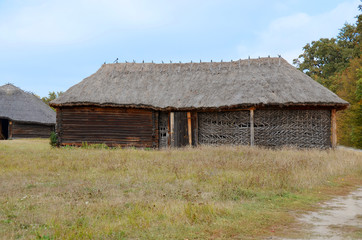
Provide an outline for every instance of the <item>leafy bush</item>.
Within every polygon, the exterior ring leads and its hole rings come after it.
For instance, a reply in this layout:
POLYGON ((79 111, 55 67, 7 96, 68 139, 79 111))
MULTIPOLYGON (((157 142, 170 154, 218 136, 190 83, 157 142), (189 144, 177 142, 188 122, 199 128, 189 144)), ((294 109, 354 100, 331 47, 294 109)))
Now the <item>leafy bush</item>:
POLYGON ((56 147, 58 144, 58 137, 56 132, 52 131, 50 135, 50 144, 52 147, 56 147))

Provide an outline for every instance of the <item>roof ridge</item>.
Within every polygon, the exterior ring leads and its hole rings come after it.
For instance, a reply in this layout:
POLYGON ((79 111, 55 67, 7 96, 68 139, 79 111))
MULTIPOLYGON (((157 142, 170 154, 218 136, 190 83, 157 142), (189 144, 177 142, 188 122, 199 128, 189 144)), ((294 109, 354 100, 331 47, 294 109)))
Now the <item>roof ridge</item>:
POLYGON ((271 56, 265 57, 252 58, 244 59, 238 59, 234 60, 232 59, 229 61, 225 61, 222 59, 219 61, 209 60, 211 61, 202 61, 200 58, 200 61, 193 61, 191 60, 190 62, 174 61, 170 60, 169 62, 166 61, 156 62, 152 60, 151 62, 145 62, 144 60, 141 62, 137 62, 134 60, 132 61, 118 62, 118 59, 117 62, 107 63, 101 64, 104 65, 126 65, 124 64, 131 65, 149 64, 158 65, 168 65, 189 64, 198 64, 213 63, 218 64, 216 63, 224 64, 242 62, 256 62, 263 61, 261 62, 268 61, 273 61, 278 60, 278 65, 279 63, 279 59, 281 64, 282 61, 287 62, 284 58, 279 55, 278 57, 269 57, 271 56))

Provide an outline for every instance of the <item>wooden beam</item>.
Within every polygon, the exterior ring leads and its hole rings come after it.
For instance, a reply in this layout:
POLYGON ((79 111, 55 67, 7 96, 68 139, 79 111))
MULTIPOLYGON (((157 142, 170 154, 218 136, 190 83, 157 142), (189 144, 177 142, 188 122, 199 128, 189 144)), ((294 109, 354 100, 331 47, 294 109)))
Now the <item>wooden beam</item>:
POLYGON ((335 148, 337 145, 337 131, 336 114, 336 109, 332 109, 331 112, 331 136, 332 148, 335 148))
POLYGON ((187 112, 188 128, 188 133, 189 145, 192 146, 192 133, 191 118, 191 112, 187 112))
POLYGON ((174 147, 174 112, 170 112, 170 137, 171 147, 174 147))
POLYGON ((167 128, 167 147, 170 147, 171 143, 170 132, 171 134, 170 130, 171 132, 170 127, 170 112, 168 112, 167 128))
POLYGON ((13 135, 13 123, 14 125, 13 121, 9 121, 8 132, 8 139, 12 139, 13 135))
POLYGON ((250 109, 250 145, 253 146, 254 146, 254 109, 250 109))

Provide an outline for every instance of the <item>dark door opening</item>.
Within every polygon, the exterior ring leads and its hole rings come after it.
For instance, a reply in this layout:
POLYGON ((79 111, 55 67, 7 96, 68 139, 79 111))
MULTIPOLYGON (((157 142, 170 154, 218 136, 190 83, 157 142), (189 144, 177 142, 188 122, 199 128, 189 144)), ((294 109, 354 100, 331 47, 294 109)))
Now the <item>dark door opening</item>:
POLYGON ((0 140, 4 140, 8 139, 8 135, 9 135, 8 131, 9 121, 8 119, 0 119, 0 140))
POLYGON ((188 131, 187 112, 175 112, 174 115, 174 143, 175 147, 180 147, 187 146, 189 143, 188 131))

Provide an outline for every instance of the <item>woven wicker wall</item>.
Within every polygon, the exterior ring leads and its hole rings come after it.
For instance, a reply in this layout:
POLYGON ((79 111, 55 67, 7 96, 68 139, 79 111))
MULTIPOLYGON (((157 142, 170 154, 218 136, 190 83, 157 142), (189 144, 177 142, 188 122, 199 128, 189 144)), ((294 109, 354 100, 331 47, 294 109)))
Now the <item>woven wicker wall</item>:
POLYGON ((255 110, 255 145, 270 146, 274 146, 291 145, 301 147, 308 147, 327 148, 331 146, 330 135, 331 137, 331 114, 330 110, 255 110))
MULTIPOLYGON (((295 146, 305 148, 313 147, 322 148, 329 148, 331 145, 331 115, 330 110, 274 110, 255 110, 254 123, 255 138, 255 145, 274 147, 275 146, 295 146)), ((224 112, 202 113, 198 113, 199 121, 199 144, 227 144, 250 145, 250 111, 239 111, 237 112, 224 112)))
POLYGON ((248 145, 250 142, 250 115, 249 111, 240 111, 236 112, 198 113, 199 139, 199 144, 229 144, 248 145))

